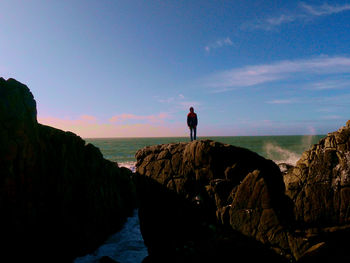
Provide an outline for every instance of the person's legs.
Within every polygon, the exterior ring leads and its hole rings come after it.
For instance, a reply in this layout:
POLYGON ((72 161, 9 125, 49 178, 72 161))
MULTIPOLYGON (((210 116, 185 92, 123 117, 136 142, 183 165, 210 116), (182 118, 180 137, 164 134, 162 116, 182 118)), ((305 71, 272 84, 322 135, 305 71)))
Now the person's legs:
POLYGON ((190 138, 192 142, 193 140, 193 138, 192 133, 193 129, 194 128, 190 127, 190 138))
POLYGON ((194 140, 196 140, 196 127, 193 128, 194 132, 194 140))

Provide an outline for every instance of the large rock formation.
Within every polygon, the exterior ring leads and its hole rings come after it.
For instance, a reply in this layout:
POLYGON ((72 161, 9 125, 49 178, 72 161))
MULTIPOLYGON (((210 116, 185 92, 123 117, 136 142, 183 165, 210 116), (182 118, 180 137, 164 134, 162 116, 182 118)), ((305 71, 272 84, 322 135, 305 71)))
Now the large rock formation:
POLYGON ((349 262, 350 258, 347 250, 349 247, 350 235, 350 120, 346 125, 337 131, 330 133, 317 144, 304 153, 294 168, 289 170, 284 177, 286 188, 286 192, 293 201, 294 205, 294 215, 299 231, 307 233, 308 235, 326 242, 325 251, 319 255, 324 259, 332 251, 337 251, 336 253, 341 260, 346 256, 349 262))
POLYGON ((36 118, 36 103, 31 93, 27 87, 13 79, 4 80, 0 78, 0 227, 1 250, 0 258, 9 257, 6 262, 23 262, 19 260, 38 262, 71 262, 73 258, 93 250, 111 234, 118 230, 136 205, 136 198, 135 189, 130 178, 131 171, 122 168, 118 168, 116 164, 104 159, 99 149, 90 144, 86 145, 84 140, 75 134, 38 124, 36 118))
POLYGON ((350 120, 346 126, 335 132, 329 134, 317 144, 303 154, 301 158, 290 172, 286 174, 284 178, 287 188, 287 194, 291 197, 295 204, 295 212, 296 220, 309 226, 316 225, 321 228, 328 227, 350 225, 350 120))
MULTIPOLYGON (((219 254, 232 253, 231 249, 236 250, 236 257, 240 259, 257 259, 264 255, 270 260, 275 257, 265 248, 271 248, 287 258, 292 258, 302 245, 296 243, 299 239, 290 234, 288 227, 289 220, 292 207, 285 195, 285 190, 281 173, 276 164, 246 149, 223 144, 207 140, 189 143, 182 143, 152 146, 140 150, 136 153, 137 163, 137 178, 142 181, 143 189, 139 190, 141 198, 140 217, 145 244, 149 247, 150 256, 160 254, 168 248, 170 243, 164 240, 176 240, 177 244, 172 244, 174 251, 178 251, 180 247, 192 242, 197 249, 207 257, 208 248, 215 261, 219 254), (231 243, 227 251, 213 251, 213 246, 219 247, 217 240, 231 243), (259 254, 247 252, 247 247, 261 251, 259 254), (204 249, 198 248, 202 245, 204 239, 208 239, 204 249), (199 233, 210 233, 213 228, 217 229, 210 235, 202 235, 199 233), (146 181, 149 185, 150 191, 144 191, 146 181), (290 243, 296 244, 291 252, 290 243), (156 197, 152 200, 152 195, 158 195, 159 201, 156 197), (212 234, 217 237, 211 239, 212 234)), ((278 257, 274 259, 278 262, 284 259, 278 257)))
MULTIPOLYGON (((149 249, 149 261, 200 262, 210 259, 216 262, 226 262, 226 257, 234 255, 235 260, 249 262, 264 260, 271 262, 295 261, 314 262, 323 258, 325 254, 335 259, 342 259, 347 257, 335 249, 338 236, 328 238, 324 235, 318 235, 299 226, 313 222, 313 227, 321 226, 327 220, 335 220, 337 226, 343 227, 345 222, 349 222, 349 199, 347 195, 348 163, 344 152, 341 164, 334 162, 335 152, 330 155, 333 159, 323 156, 316 158, 318 174, 325 174, 335 173, 339 179, 334 175, 327 189, 313 186, 314 180, 307 186, 296 180, 297 175, 283 175, 276 164, 246 149, 206 140, 187 143, 178 143, 146 147, 136 152, 137 164, 136 176, 140 203, 140 213, 141 229, 145 242, 149 249), (319 200, 338 202, 338 206, 328 206, 328 217, 323 211, 327 206, 319 200), (329 190, 340 192, 337 198, 330 198, 329 190), (287 196, 283 179, 288 183, 287 196), (338 191, 331 183, 336 184, 338 191), (334 217, 334 211, 338 216, 334 217)), ((342 136, 334 137, 321 141, 328 145, 342 137, 342 149, 350 142, 342 136)), ((306 157, 303 157, 294 171, 299 171, 306 157)))

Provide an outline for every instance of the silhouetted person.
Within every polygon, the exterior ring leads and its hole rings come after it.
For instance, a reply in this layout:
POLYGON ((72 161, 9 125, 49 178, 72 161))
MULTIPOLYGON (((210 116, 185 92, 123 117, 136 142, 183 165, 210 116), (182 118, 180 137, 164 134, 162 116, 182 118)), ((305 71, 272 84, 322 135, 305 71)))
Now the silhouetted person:
POLYGON ((190 135, 191 141, 196 140, 196 129, 198 122, 197 115, 194 111, 193 107, 190 107, 190 111, 187 116, 187 124, 190 130, 190 135))

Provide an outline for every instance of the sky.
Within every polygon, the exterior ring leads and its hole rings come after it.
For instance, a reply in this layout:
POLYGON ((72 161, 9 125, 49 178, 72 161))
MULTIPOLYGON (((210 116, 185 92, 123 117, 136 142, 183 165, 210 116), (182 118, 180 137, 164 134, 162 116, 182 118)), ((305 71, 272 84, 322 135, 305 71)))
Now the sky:
POLYGON ((13 78, 27 85, 37 101, 38 119, 40 123, 76 133, 83 138, 105 137, 155 137, 188 136, 186 117, 191 105, 198 115, 197 136, 245 136, 268 135, 323 134, 334 131, 345 125, 350 115, 350 1, 278 1, 246 0, 226 1, 108 0, 0 0, 0 77, 13 78))

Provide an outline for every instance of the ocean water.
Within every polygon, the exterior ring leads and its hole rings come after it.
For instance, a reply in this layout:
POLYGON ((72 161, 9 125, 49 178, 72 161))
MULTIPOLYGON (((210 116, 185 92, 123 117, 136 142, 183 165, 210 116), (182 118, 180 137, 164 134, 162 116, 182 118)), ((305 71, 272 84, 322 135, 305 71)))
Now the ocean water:
MULTIPOLYGON (((268 159, 270 159, 278 163, 286 163, 294 165, 300 157, 302 153, 326 135, 297 135, 295 136, 246 136, 224 137, 201 137, 197 139, 209 139, 224 143, 242 147, 249 149, 268 159)), ((128 219, 121 231, 113 235, 99 248, 91 254, 76 259, 73 263, 97 263, 101 257, 107 256, 121 263, 140 263, 147 255, 147 249, 144 245, 140 231, 137 211, 136 209, 134 215, 128 219)), ((190 138, 178 137, 171 138, 117 138, 95 139, 85 139, 86 143, 91 143, 100 149, 104 157, 109 160, 118 162, 119 166, 126 167, 134 171, 136 162, 135 155, 136 151, 146 146, 161 144, 180 142, 188 142, 190 138)))
MULTIPOLYGON (((246 136, 224 137, 201 137, 197 139, 209 139, 224 143, 242 147, 249 149, 257 153, 266 158, 273 160, 278 163, 285 162, 291 164, 295 164, 300 157, 300 155, 312 145, 318 142, 322 138, 326 135, 296 135, 294 136, 246 136)), ((136 162, 135 155, 136 151, 146 146, 161 144, 180 142, 188 142, 190 138, 180 137, 171 137, 167 138, 123 138, 101 139, 85 139, 87 143, 91 143, 99 148, 106 159, 118 162, 119 166, 124 166, 132 169, 133 171, 136 162)))

